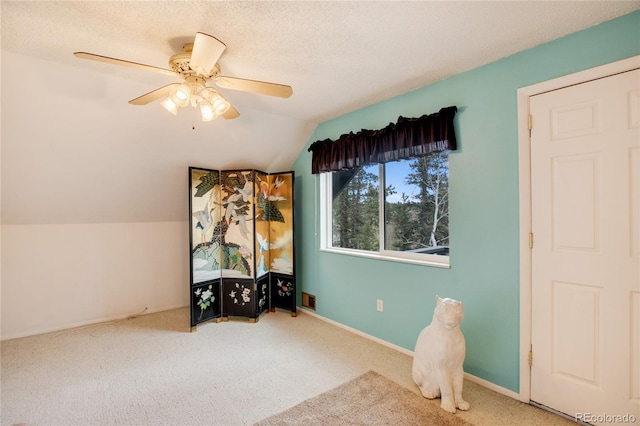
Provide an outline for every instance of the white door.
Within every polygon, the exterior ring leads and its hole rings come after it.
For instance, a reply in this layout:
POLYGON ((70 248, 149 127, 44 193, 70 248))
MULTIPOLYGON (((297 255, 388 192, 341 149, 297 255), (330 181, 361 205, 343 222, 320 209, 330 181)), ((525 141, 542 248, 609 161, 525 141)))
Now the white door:
POLYGON ((615 418, 605 416, 633 416, 640 423, 640 115, 640 69, 530 97, 530 108, 532 119, 531 144, 531 190, 533 247, 532 252, 532 331, 531 400, 592 424, 611 423, 615 418))

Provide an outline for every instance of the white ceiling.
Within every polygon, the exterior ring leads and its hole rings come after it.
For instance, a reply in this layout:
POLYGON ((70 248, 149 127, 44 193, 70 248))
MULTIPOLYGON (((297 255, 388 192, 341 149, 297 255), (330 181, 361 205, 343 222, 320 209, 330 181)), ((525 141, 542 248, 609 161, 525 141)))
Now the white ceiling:
POLYGON ((316 124, 627 13, 640 8, 638 1, 427 1, 411 2, 389 1, 281 1, 277 2, 215 1, 80 1, 1 1, 2 69, 2 222, 6 224, 123 222, 187 220, 187 169, 188 165, 220 169, 255 168, 267 171, 288 170, 311 136, 316 124), (77 59, 71 53, 85 51, 165 68, 169 57, 201 31, 215 36, 228 46, 219 62, 223 75, 289 84, 295 92, 291 98, 284 99, 220 89, 242 115, 237 119, 200 123, 185 109, 175 118, 156 105, 131 106, 126 101, 176 80, 160 74, 77 59))

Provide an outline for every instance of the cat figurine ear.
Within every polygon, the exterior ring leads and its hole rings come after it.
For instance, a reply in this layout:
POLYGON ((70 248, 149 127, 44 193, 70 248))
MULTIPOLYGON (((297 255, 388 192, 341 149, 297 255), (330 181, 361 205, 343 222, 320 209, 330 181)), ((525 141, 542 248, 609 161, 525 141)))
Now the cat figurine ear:
POLYGON ((459 301, 455 300, 446 298, 445 299, 441 298, 437 295, 436 296, 436 305, 439 306, 443 301, 448 300, 455 303, 459 304, 462 308, 463 304, 461 301, 459 301))

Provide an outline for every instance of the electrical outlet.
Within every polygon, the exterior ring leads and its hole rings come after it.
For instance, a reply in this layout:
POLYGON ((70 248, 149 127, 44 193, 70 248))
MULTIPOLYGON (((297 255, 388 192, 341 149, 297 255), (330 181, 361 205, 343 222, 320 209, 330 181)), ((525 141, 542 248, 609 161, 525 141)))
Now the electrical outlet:
POLYGON ((379 299, 377 301, 377 311, 382 312, 383 312, 383 300, 379 299))

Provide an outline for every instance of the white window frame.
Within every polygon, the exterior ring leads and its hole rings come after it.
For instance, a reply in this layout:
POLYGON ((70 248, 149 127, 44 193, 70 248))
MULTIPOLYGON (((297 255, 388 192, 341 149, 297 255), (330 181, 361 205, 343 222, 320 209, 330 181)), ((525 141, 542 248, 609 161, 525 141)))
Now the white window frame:
POLYGON ((414 264, 444 268, 450 268, 450 256, 404 252, 384 249, 384 232, 385 228, 384 205, 385 201, 384 196, 384 188, 385 188, 383 163, 379 167, 380 184, 379 211, 379 245, 382 249, 378 251, 372 251, 335 247, 332 246, 332 224, 333 220, 332 207, 332 173, 322 173, 319 175, 320 183, 320 251, 349 255, 373 259, 380 260, 414 264))

